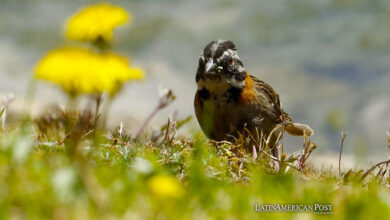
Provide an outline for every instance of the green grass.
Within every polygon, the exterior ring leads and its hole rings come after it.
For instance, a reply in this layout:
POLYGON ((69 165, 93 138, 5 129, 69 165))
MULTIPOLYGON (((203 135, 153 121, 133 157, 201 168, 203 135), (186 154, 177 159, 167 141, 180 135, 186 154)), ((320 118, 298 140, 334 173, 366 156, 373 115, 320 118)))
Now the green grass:
POLYGON ((338 219, 387 219, 390 215, 390 201, 389 178, 385 175, 369 175, 362 181, 363 171, 351 171, 342 174, 341 181, 335 172, 328 170, 316 170, 307 164, 300 169, 299 162, 299 155, 286 155, 284 161, 279 163, 280 169, 275 169, 269 157, 260 151, 255 161, 251 153, 246 153, 240 144, 218 143, 209 142, 201 133, 186 137, 175 137, 174 132, 175 127, 173 123, 164 127, 160 135, 134 139, 132 135, 120 131, 94 130, 90 114, 79 115, 68 113, 44 116, 34 121, 26 121, 16 128, 8 128, 0 133, 0 219, 204 219, 280 219, 305 217, 319 219, 329 218, 338 219), (256 212, 254 208, 256 204, 332 204, 332 214, 320 214, 312 212, 292 213, 268 213, 256 212), (172 182, 165 182, 155 177, 164 177, 172 182))

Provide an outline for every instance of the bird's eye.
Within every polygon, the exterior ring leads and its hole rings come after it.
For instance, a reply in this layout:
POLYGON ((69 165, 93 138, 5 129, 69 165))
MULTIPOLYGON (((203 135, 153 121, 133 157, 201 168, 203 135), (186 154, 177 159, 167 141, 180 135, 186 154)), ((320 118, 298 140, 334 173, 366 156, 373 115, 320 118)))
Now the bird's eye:
POLYGON ((229 59, 228 62, 229 65, 233 65, 233 61, 234 63, 233 59, 229 59))

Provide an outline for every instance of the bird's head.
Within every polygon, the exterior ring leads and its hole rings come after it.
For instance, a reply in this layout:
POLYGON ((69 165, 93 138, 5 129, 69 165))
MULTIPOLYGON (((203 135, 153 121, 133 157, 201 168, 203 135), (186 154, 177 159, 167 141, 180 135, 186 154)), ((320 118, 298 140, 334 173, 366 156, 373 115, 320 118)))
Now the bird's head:
POLYGON ((205 48, 199 59, 199 64, 196 76, 196 81, 199 87, 204 87, 204 84, 208 82, 210 83, 224 85, 241 89, 245 86, 246 69, 244 67, 237 53, 234 43, 228 40, 217 40, 209 43, 205 48))

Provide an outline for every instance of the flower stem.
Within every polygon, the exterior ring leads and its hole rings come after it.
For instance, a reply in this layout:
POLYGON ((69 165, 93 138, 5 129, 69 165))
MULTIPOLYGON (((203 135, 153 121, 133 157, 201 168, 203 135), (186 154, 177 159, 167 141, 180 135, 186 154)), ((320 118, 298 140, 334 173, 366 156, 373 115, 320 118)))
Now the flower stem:
POLYGON ((153 111, 147 118, 144 122, 142 126, 138 131, 135 137, 135 139, 138 139, 139 137, 142 133, 151 120, 155 115, 161 108, 160 102, 155 109, 153 111))

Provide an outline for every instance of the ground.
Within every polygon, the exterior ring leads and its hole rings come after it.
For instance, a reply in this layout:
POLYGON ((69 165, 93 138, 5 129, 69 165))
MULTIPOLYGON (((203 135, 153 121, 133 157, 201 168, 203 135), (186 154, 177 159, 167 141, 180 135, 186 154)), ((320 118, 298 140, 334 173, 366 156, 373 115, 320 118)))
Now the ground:
POLYGON ((135 140, 133 134, 125 134, 123 127, 111 130, 94 127, 92 115, 85 113, 80 115, 65 112, 56 116, 46 116, 33 120, 25 120, 18 126, 7 128, 0 132, 0 219, 185 219, 238 219, 321 218, 325 217, 336 219, 386 219, 390 214, 390 200, 389 179, 386 173, 386 167, 378 168, 364 175, 367 170, 350 170, 339 175, 337 170, 317 170, 303 159, 310 156, 311 151, 315 152, 315 145, 308 138, 303 145, 303 152, 289 155, 284 154, 275 161, 264 151, 255 148, 253 153, 245 152, 241 146, 246 140, 239 140, 235 143, 217 143, 207 140, 201 133, 178 138, 175 133, 182 123, 171 122, 154 135, 145 134, 135 140), (278 212, 266 213, 264 206, 272 204, 277 211, 284 208, 291 210, 287 205, 302 205, 318 208, 304 212, 278 212))

